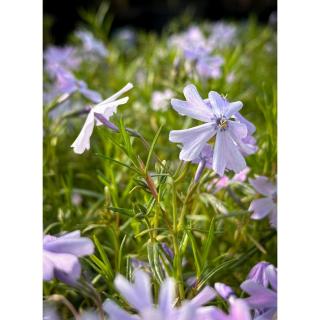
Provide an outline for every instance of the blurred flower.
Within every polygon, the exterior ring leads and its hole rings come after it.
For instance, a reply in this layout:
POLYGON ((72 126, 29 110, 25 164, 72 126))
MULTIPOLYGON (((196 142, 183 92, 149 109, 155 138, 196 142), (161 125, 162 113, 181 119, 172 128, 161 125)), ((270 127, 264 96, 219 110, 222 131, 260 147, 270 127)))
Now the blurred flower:
POLYGON ((196 69, 199 75, 205 78, 211 78, 215 79, 220 78, 221 74, 221 67, 225 60, 221 57, 216 55, 217 56, 206 56, 199 59, 196 64, 196 69))
POLYGON ((78 67, 81 61, 76 57, 76 49, 72 47, 61 47, 49 46, 44 53, 45 67, 46 71, 52 76, 55 76, 57 71, 61 68, 68 70, 72 70, 78 67))
POLYGON ((221 21, 214 23, 211 30, 211 33, 208 40, 209 45, 213 47, 213 48, 217 48, 222 49, 229 46, 234 43, 237 35, 237 30, 235 26, 231 24, 221 21))
POLYGON ((260 220, 269 215, 269 220, 272 227, 276 229, 277 227, 277 189, 276 185, 269 181, 267 177, 263 176, 259 176, 255 179, 249 179, 250 183, 254 188, 257 192, 265 196, 264 198, 253 200, 250 205, 249 210, 253 212, 251 218, 256 220, 260 220))
POLYGON ((99 93, 95 91, 88 89, 87 84, 83 81, 76 79, 74 75, 70 72, 62 68, 58 68, 56 71, 56 80, 57 80, 55 88, 56 92, 57 92, 61 95, 62 94, 68 94, 70 95, 78 91, 88 99, 95 103, 98 103, 102 99, 99 93))
POLYGON ((49 235, 45 235, 43 239, 43 280, 47 281, 51 280, 55 277, 64 282, 71 283, 78 279, 80 276, 81 270, 81 266, 78 258, 83 256, 93 254, 94 248, 92 241, 88 238, 80 237, 80 231, 75 231, 59 237, 49 235))
POLYGON ((57 311, 57 310, 56 306, 52 303, 48 302, 44 302, 43 305, 43 320, 61 320, 61 319, 57 311))
POLYGON ((209 92, 209 99, 208 103, 202 99, 194 85, 189 85, 184 88, 184 93, 186 101, 175 99, 171 100, 172 107, 181 115, 186 115, 194 119, 205 122, 206 123, 193 128, 182 130, 172 130, 169 135, 169 141, 177 143, 181 143, 183 146, 179 156, 181 160, 190 161, 197 159, 208 141, 216 135, 215 147, 213 152, 212 167, 221 177, 228 168, 238 173, 246 168, 246 163, 241 152, 243 150, 253 153, 242 140, 247 136, 248 132, 247 126, 243 123, 229 119, 233 116, 242 108, 243 104, 239 101, 229 103, 224 97, 213 91, 209 92))
POLYGON ((156 111, 166 111, 168 108, 170 99, 173 97, 173 93, 170 89, 166 89, 166 90, 162 92, 160 91, 154 91, 152 94, 151 108, 156 111))
POLYGON ((101 121, 97 120, 94 113, 103 115, 107 121, 117 110, 117 107, 127 102, 129 98, 127 97, 117 100, 120 96, 132 88, 134 86, 130 83, 129 83, 116 93, 107 99, 94 106, 90 111, 85 122, 83 127, 78 136, 74 142, 71 146, 74 150, 74 152, 78 154, 82 154, 86 150, 90 150, 90 138, 92 134, 94 128, 95 122, 97 126, 98 125, 102 125, 101 121))
POLYGON ((245 169, 234 175, 232 179, 228 179, 230 178, 226 176, 220 177, 222 178, 217 178, 213 180, 213 183, 215 183, 215 188, 214 193, 218 192, 219 191, 224 188, 233 183, 240 183, 245 181, 247 177, 247 175, 250 171, 250 168, 246 167, 245 169))
POLYGON ((250 310, 246 302, 242 299, 235 299, 230 302, 229 314, 225 314, 224 312, 219 309, 215 307, 212 307, 212 309, 209 314, 209 316, 205 318, 201 318, 201 319, 206 320, 251 320, 250 310))
POLYGON ((162 242, 161 241, 161 246, 164 251, 168 257, 172 260, 174 259, 174 254, 172 250, 166 243, 162 242))
POLYGON ((132 28, 128 27, 123 27, 115 32, 114 38, 120 43, 123 48, 130 48, 135 45, 137 38, 136 33, 132 28))
POLYGON ((199 313, 205 314, 209 313, 202 306, 214 298, 215 294, 213 289, 209 287, 205 287, 196 297, 189 301, 185 301, 180 308, 173 307, 176 301, 175 283, 173 279, 168 278, 162 283, 159 294, 158 305, 154 305, 151 290, 151 285, 149 276, 141 270, 136 270, 134 283, 131 283, 122 276, 118 274, 115 280, 115 286, 120 293, 127 301, 138 313, 140 315, 133 315, 127 312, 111 300, 106 300, 103 306, 110 319, 111 320, 148 320, 152 319, 159 320, 163 319, 170 320, 182 320, 187 319, 200 320, 199 313))
POLYGON ((83 200, 82 196, 78 193, 73 193, 72 196, 71 201, 73 205, 77 206, 81 205, 81 204, 83 200))
POLYGON ((84 53, 86 53, 90 55, 96 55, 101 57, 105 57, 108 55, 108 51, 101 40, 96 39, 92 33, 86 30, 80 30, 75 33, 76 37, 80 39, 82 41, 84 53))
POLYGON ((256 282, 254 278, 253 279, 244 281, 241 285, 241 289, 251 296, 245 299, 245 300, 251 308, 255 310, 255 320, 271 320, 275 318, 277 313, 277 269, 273 265, 269 264, 263 271, 265 278, 266 279, 262 279, 262 282, 256 282))

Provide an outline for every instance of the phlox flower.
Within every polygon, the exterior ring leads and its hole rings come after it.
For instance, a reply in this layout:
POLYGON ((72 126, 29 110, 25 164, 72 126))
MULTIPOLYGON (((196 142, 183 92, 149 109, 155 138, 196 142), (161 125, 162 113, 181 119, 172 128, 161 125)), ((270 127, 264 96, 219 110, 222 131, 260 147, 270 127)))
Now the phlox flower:
POLYGON ((189 301, 185 301, 181 307, 174 307, 176 300, 175 283, 173 279, 168 278, 162 283, 159 294, 158 303, 157 305, 154 304, 151 292, 151 285, 149 276, 144 272, 140 270, 135 270, 135 279, 133 283, 131 283, 122 276, 118 274, 115 280, 115 286, 120 293, 125 299, 138 313, 134 315, 129 313, 123 309, 119 307, 116 303, 109 299, 104 302, 103 307, 108 315, 110 320, 160 320, 164 319, 169 320, 195 320, 202 319, 197 314, 207 314, 207 312, 202 305, 206 304, 216 296, 213 289, 209 287, 205 287, 198 295, 189 301))
POLYGON ((151 104, 151 108, 156 111, 166 111, 168 108, 170 100, 173 96, 173 92, 169 89, 167 89, 162 92, 160 91, 154 91, 152 94, 151 104))
POLYGON ((75 48, 69 46, 65 47, 61 47, 49 46, 44 53, 45 68, 51 76, 55 76, 56 72, 61 68, 68 70, 72 70, 78 67, 81 61, 77 57, 75 48))
POLYGON ((273 184, 267 177, 263 176, 259 176, 254 179, 249 179, 250 184, 253 186, 256 191, 266 197, 254 200, 250 203, 249 211, 254 212, 251 216, 252 219, 258 220, 262 219, 268 215, 269 215, 270 224, 273 228, 277 228, 277 189, 276 184, 273 184))
POLYGON ((68 233, 59 237, 49 235, 45 235, 43 239, 43 280, 47 281, 51 280, 55 277, 64 282, 71 283, 77 280, 80 276, 81 270, 81 266, 78 258, 83 256, 93 254, 94 248, 92 241, 88 238, 80 236, 80 231, 73 231, 75 232, 68 233))
POLYGON ((256 282, 257 278, 253 277, 249 280, 244 281, 241 285, 241 289, 246 292, 249 296, 245 300, 251 308, 255 310, 255 315, 254 320, 271 320, 275 318, 277 313, 277 269, 273 265, 269 264, 268 266, 263 265, 263 267, 261 265, 257 268, 263 268, 263 277, 256 282))
POLYGON ((107 99, 92 107, 92 108, 88 114, 87 118, 78 136, 74 142, 71 146, 74 150, 74 152, 78 154, 82 154, 86 150, 90 150, 90 138, 92 134, 95 124, 99 126, 99 125, 103 124, 99 120, 95 118, 95 114, 102 114, 107 121, 117 110, 118 106, 126 103, 129 98, 127 97, 119 99, 118 98, 134 86, 130 83, 129 83, 116 93, 107 99))
POLYGON ((98 92, 88 89, 87 84, 83 81, 76 79, 76 77, 70 72, 62 68, 58 68, 56 74, 56 91, 60 94, 68 94, 70 95, 77 91, 79 92, 84 96, 91 101, 95 103, 98 103, 102 99, 100 94, 98 92))
POLYGON ((189 85, 184 88, 184 93, 186 101, 175 99, 171 100, 172 107, 180 114, 204 122, 204 124, 189 129, 181 130, 172 130, 169 135, 169 141, 182 144, 182 149, 179 156, 180 160, 189 161, 197 159, 207 143, 212 137, 216 136, 212 160, 212 168, 222 177, 226 169, 238 173, 246 168, 246 164, 243 153, 249 154, 253 153, 252 149, 242 140, 248 135, 248 129, 246 124, 234 119, 234 115, 242 108, 243 104, 239 101, 233 102, 229 102, 219 94, 213 91, 209 92, 209 100, 206 101, 202 99, 194 85, 189 85))
POLYGON ((214 286, 214 287, 216 291, 223 299, 228 301, 230 298, 230 301, 235 298, 236 298, 236 296, 232 288, 229 286, 223 283, 216 282, 214 286))
POLYGON ((214 55, 216 56, 207 56, 201 57, 197 60, 196 67, 198 74, 204 78, 211 78, 216 79, 221 77, 221 67, 224 63, 224 59, 220 56, 218 55, 214 55))
POLYGON ((237 34, 237 30, 235 26, 231 24, 221 21, 220 21, 213 24, 211 29, 211 33, 208 39, 208 43, 214 48, 217 48, 222 49, 229 46, 235 42, 237 34))
POLYGON ((81 40, 83 45, 84 53, 91 54, 95 54, 101 57, 105 57, 108 55, 108 51, 104 45, 101 40, 96 39, 92 33, 86 30, 80 30, 75 33, 76 37, 80 39, 81 40))

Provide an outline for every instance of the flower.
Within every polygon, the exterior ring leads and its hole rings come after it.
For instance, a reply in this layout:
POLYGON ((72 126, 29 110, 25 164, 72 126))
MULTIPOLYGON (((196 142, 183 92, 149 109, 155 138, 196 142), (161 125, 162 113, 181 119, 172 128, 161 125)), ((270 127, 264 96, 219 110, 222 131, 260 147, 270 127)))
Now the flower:
POLYGON ((138 312, 138 315, 133 315, 119 307, 116 303, 109 299, 104 302, 103 307, 111 320, 148 320, 152 319, 159 320, 163 319, 170 320, 178 320, 191 319, 198 320, 202 319, 197 314, 207 314, 207 310, 201 306, 214 299, 215 295, 214 290, 210 287, 206 287, 195 297, 189 301, 185 301, 181 307, 175 308, 174 305, 176 298, 175 287, 175 283, 172 278, 168 278, 162 283, 159 294, 158 305, 154 305, 151 292, 151 285, 149 276, 144 272, 140 270, 136 270, 134 284, 127 281, 123 276, 119 275, 116 276, 115 283, 116 288, 132 307, 134 309, 138 312))
POLYGON ((184 94, 187 101, 175 99, 171 100, 172 107, 181 115, 187 115, 195 119, 206 123, 189 129, 181 130, 172 130, 169 135, 169 141, 177 143, 181 143, 183 146, 179 156, 180 160, 191 161, 198 158, 206 144, 216 134, 216 138, 212 161, 212 168, 222 177, 225 170, 230 169, 237 173, 245 169, 246 165, 242 152, 245 151, 248 155, 254 152, 246 143, 241 140, 248 136, 248 129, 246 124, 235 119, 231 119, 243 106, 242 102, 238 101, 230 103, 218 93, 213 91, 209 92, 209 100, 206 101, 202 99, 194 85, 189 85, 184 88, 184 94))
POLYGON ((102 99, 99 93, 95 91, 88 89, 87 84, 83 81, 76 79, 74 75, 70 72, 62 68, 58 68, 56 72, 56 77, 57 81, 56 86, 56 91, 60 94, 68 94, 70 95, 75 92, 78 91, 83 95, 90 100, 95 103, 98 103, 102 99))
POLYGON ((166 90, 162 92, 160 91, 154 91, 152 94, 151 108, 156 111, 162 110, 160 111, 166 111, 168 107, 169 103, 169 100, 173 97, 173 93, 170 89, 166 89, 166 90))
POLYGON ((98 125, 102 125, 101 121, 95 119, 95 113, 101 114, 108 120, 117 110, 118 106, 126 103, 129 98, 127 97, 117 100, 118 97, 132 88, 134 86, 130 83, 129 83, 116 93, 107 99, 94 106, 90 111, 84 124, 82 129, 74 142, 71 146, 74 150, 74 152, 78 154, 82 154, 86 149, 89 150, 90 148, 90 138, 92 134, 94 128, 95 122, 97 126, 98 125))
POLYGON ((56 72, 61 68, 63 68, 67 70, 72 70, 78 67, 80 63, 80 61, 76 56, 76 52, 75 48, 71 47, 59 47, 51 46, 45 51, 44 56, 45 64, 45 68, 51 76, 55 76, 56 72))
POLYGON ((212 148, 209 144, 205 144, 205 145, 197 158, 192 161, 192 163, 199 163, 195 176, 194 181, 196 182, 199 180, 204 169, 205 168, 212 168, 213 149, 212 148))
POLYGON ((220 56, 217 55, 213 56, 207 56, 199 58, 196 64, 196 69, 199 75, 205 78, 211 78, 215 79, 220 78, 221 74, 221 66, 223 65, 224 61, 224 59, 220 56))
POLYGON ((43 305, 43 320, 61 320, 61 319, 57 311, 57 308, 53 303, 49 302, 44 302, 43 305))
POLYGON ((258 282, 254 279, 244 281, 241 285, 241 289, 251 296, 245 299, 245 300, 251 308, 255 310, 255 320, 273 320, 277 313, 277 269, 273 265, 269 264, 268 266, 264 268, 265 279, 263 279, 262 284, 259 280, 258 282))
POLYGON ((246 302, 242 299, 235 299, 230 302, 229 314, 225 314, 224 312, 219 309, 215 307, 211 307, 211 310, 206 313, 208 313, 207 317, 200 318, 203 320, 251 320, 250 310, 246 302))
POLYGON ((90 54, 95 54, 101 57, 103 57, 107 56, 108 52, 104 45, 101 41, 97 40, 92 33, 86 30, 80 30, 75 33, 76 37, 82 41, 84 52, 90 54))
POLYGON ((253 281, 266 287, 268 286, 268 280, 266 270, 269 265, 271 265, 270 263, 263 261, 258 263, 251 269, 247 278, 247 280, 253 280, 253 281))
POLYGON ((226 23, 222 21, 221 21, 214 23, 211 30, 211 35, 209 36, 208 43, 214 48, 218 48, 222 49, 234 43, 237 34, 237 30, 236 27, 231 24, 226 23))
POLYGON ((88 238, 84 237, 80 237, 80 231, 76 231, 57 237, 49 235, 45 235, 43 239, 43 280, 48 281, 52 280, 55 277, 65 282, 73 282, 80 277, 81 270, 81 266, 78 258, 83 256, 93 254, 94 248, 92 241, 88 238))
POLYGON ((276 185, 269 181, 268 177, 262 176, 258 176, 254 179, 249 179, 250 184, 252 185, 257 192, 265 196, 264 198, 253 200, 250 205, 249 210, 253 212, 251 216, 252 219, 258 220, 262 219, 268 215, 269 215, 269 218, 271 226, 276 229, 277 227, 277 189, 276 185))

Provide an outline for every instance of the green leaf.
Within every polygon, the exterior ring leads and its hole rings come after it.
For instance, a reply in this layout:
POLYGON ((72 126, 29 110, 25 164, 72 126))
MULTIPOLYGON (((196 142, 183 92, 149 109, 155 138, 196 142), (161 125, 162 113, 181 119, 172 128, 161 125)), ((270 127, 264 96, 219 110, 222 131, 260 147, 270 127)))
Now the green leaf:
POLYGON ((145 167, 145 172, 147 175, 148 171, 148 170, 150 163, 153 151, 154 151, 155 145, 158 139, 163 126, 163 123, 159 128, 153 140, 150 148, 149 151, 145 167))

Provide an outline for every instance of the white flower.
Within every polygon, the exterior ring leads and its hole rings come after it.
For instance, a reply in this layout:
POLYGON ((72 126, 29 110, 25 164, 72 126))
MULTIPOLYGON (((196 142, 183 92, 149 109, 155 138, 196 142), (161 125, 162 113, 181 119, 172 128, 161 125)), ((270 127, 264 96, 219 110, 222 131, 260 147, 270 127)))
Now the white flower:
POLYGON ((107 99, 94 106, 90 111, 84 124, 82 129, 74 142, 71 146, 74 150, 74 152, 78 154, 82 154, 86 150, 90 150, 90 138, 92 134, 94 128, 95 122, 98 126, 102 124, 99 120, 95 119, 95 113, 101 114, 108 120, 117 110, 118 106, 126 103, 129 98, 127 97, 115 100, 120 96, 131 89, 134 86, 130 83, 129 83, 116 93, 107 99))

